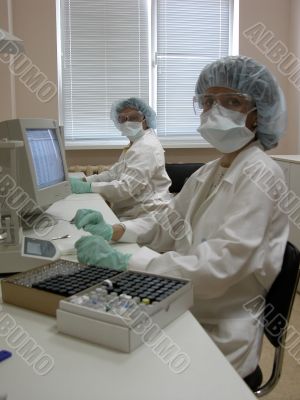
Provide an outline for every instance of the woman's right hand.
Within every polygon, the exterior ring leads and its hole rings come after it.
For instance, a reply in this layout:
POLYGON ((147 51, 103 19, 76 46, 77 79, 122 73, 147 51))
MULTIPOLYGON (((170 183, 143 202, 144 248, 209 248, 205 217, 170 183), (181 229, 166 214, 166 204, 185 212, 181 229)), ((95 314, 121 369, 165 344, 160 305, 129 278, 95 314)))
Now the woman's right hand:
POLYGON ((100 236, 108 241, 112 239, 113 233, 113 229, 112 225, 106 223, 101 212, 89 209, 82 209, 78 210, 75 216, 74 221, 75 226, 79 229, 83 228, 85 231, 89 232, 94 235, 100 236))

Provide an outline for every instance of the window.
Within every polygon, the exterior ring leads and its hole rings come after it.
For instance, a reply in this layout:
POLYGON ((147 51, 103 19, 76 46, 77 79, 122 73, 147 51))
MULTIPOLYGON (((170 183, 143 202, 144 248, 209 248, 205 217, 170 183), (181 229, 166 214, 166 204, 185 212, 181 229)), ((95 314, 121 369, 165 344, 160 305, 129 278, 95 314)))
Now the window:
POLYGON ((63 118, 65 136, 67 140, 120 140, 120 135, 110 120, 110 109, 112 101, 130 96, 137 96, 147 100, 149 96, 149 68, 148 43, 147 0, 61 0, 62 62, 62 96, 63 118))
POLYGON ((195 134, 200 121, 194 114, 191 103, 195 88, 195 84, 201 70, 205 65, 221 57, 229 54, 229 0, 213 0, 207 1, 191 0, 184 2, 177 0, 159 0, 157 4, 157 51, 156 55, 157 73, 157 105, 158 125, 157 129, 160 135, 167 136, 195 134))
POLYGON ((58 0, 59 30, 59 46, 61 54, 58 61, 61 66, 60 118, 64 125, 65 137, 68 142, 84 141, 93 144, 96 140, 105 143, 124 143, 124 139, 116 129, 111 121, 109 116, 111 104, 115 100, 132 96, 141 97, 157 111, 157 133, 165 143, 171 142, 175 139, 187 142, 191 139, 200 143, 202 139, 196 131, 200 120, 193 114, 192 100, 196 80, 203 66, 218 58, 229 54, 232 25, 231 20, 233 0, 108 0, 58 0))

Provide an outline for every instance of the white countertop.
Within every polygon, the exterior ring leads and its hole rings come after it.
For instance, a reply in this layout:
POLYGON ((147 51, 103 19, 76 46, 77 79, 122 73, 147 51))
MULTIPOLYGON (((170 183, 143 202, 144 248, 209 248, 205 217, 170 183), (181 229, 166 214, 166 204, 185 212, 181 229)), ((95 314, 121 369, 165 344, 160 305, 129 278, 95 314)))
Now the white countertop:
POLYGON ((8 400, 94 400, 98 399, 113 400, 151 400, 155 399, 190 400, 210 399, 217 400, 254 400, 255 397, 214 344, 189 311, 185 313, 163 330, 190 358, 192 362, 185 371, 179 374, 174 373, 151 349, 143 345, 130 354, 121 353, 58 333, 56 329, 55 319, 47 316, 5 304, 0 315, 0 327, 3 313, 8 313, 22 330, 27 332, 45 352, 54 359, 54 368, 44 376, 36 374, 33 367, 27 364, 6 341, 9 335, 0 337, 0 348, 13 351, 13 356, 0 364, 0 393, 8 393, 8 400))
POLYGON ((271 157, 277 160, 288 161, 294 163, 300 163, 300 155, 272 155, 271 157))
MULTIPOLYGON (((190 357, 191 362, 187 369, 177 375, 161 357, 145 344, 129 354, 118 352, 62 334, 57 331, 55 318, 3 303, 0 297, 0 348, 14 352, 12 357, 0 363, 0 395, 8 393, 8 400, 94 400, 98 399, 109 400, 164 400, 181 400, 185 399, 192 400, 252 400, 256 398, 196 320, 190 312, 186 312, 163 330, 180 349, 190 357), (9 339, 17 326, 20 332, 24 332, 54 360, 54 366, 45 376, 38 375, 33 368, 35 364, 30 365, 16 352, 21 345, 16 341, 14 346, 9 339), (8 329, 3 322, 5 318, 11 320, 11 327, 8 329)), ((115 223, 117 219, 105 203, 101 201, 100 208, 108 222, 115 223)), ((69 208, 69 216, 73 217, 80 195, 72 195, 68 200, 75 208, 69 208)), ((85 203, 80 203, 80 207, 87 205, 89 209, 95 206, 90 200, 96 196, 81 195, 85 203)), ((59 206, 56 212, 66 218, 65 211, 59 206)), ((139 247, 135 244, 131 244, 133 250, 139 247)))

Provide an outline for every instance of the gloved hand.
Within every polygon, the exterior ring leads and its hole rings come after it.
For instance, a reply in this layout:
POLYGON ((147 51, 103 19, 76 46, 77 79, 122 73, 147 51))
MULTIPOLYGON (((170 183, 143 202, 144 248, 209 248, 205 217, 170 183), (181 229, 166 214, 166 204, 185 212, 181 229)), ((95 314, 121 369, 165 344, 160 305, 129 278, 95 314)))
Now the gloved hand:
POLYGON ((112 248, 102 237, 96 236, 86 236, 81 238, 75 243, 75 247, 77 250, 77 257, 80 263, 85 264, 91 265, 95 265, 101 267, 123 271, 127 269, 129 260, 132 254, 124 254, 112 248))
POLYGON ((97 235, 102 237, 107 240, 111 240, 113 234, 113 230, 112 225, 108 224, 104 221, 103 215, 100 212, 89 209, 82 209, 78 210, 75 216, 74 221, 75 226, 79 229, 83 228, 84 230, 93 234, 93 235, 97 235))
POLYGON ((85 193, 89 193, 92 191, 91 188, 91 183, 89 182, 84 182, 79 179, 75 178, 70 178, 70 181, 72 193, 78 193, 76 194, 85 193))

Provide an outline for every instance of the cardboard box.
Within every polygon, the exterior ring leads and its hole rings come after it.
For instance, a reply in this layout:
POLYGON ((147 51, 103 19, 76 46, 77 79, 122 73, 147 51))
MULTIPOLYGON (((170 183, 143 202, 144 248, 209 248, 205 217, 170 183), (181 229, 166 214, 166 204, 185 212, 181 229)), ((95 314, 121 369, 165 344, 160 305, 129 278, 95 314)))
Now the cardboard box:
MULTIPOLYGON (((44 290, 34 288, 26 285, 28 280, 33 284, 37 284, 42 282, 44 278, 53 278, 54 280, 59 277, 71 277, 75 272, 82 271, 89 271, 93 268, 98 270, 108 276, 117 274, 117 271, 109 270, 103 268, 91 267, 74 262, 63 260, 57 260, 51 263, 20 273, 16 274, 5 279, 1 280, 2 298, 4 302, 56 317, 55 316, 59 301, 69 296, 61 295, 44 290), (65 269, 63 273, 59 273, 60 267, 65 269), (68 269, 70 269, 70 273, 67 273, 68 269), (57 270, 59 272, 55 275, 57 270)), ((102 281, 104 279, 98 279, 94 284, 102 281)), ((78 289, 79 293, 83 289, 78 289)))
POLYGON ((119 272, 112 270, 88 266, 64 260, 58 260, 49 264, 21 273, 9 277, 1 281, 3 302, 8 303, 52 316, 57 316, 57 327, 60 332, 125 352, 131 352, 142 344, 144 340, 143 331, 152 327, 157 331, 165 327, 193 305, 193 293, 191 281, 182 279, 157 275, 138 271, 129 271, 119 272), (109 284, 117 299, 121 299, 121 293, 127 296, 131 302, 134 291, 142 292, 146 289, 150 293, 152 289, 154 301, 149 294, 148 300, 150 304, 134 305, 133 312, 126 316, 118 314, 108 306, 104 312, 87 305, 74 303, 74 297, 87 295, 105 284, 109 284), (109 276, 109 278, 98 279, 98 283, 88 286, 90 283, 84 283, 88 287, 84 290, 79 290, 72 296, 68 297, 47 291, 30 287, 30 285, 45 285, 49 279, 60 287, 68 281, 75 281, 75 287, 83 278, 90 282, 95 282, 92 277, 109 276), (157 285, 160 289, 154 289, 157 285), (60 267, 64 268, 62 273, 60 267), (126 291, 122 290, 127 287, 126 291))
MULTIPOLYGON (((141 309, 137 308, 132 314, 132 318, 126 317, 107 311, 101 311, 82 305, 72 303, 71 298, 60 301, 57 313, 57 326, 59 331, 66 334, 124 352, 130 352, 142 345, 144 340, 143 331, 148 330, 153 327, 157 335, 157 330, 162 329, 190 308, 193 304, 193 293, 191 281, 186 280, 179 280, 185 282, 184 286, 177 290, 168 297, 152 306, 146 306, 141 309)), ((89 289, 80 293, 81 296, 90 292, 96 289, 97 285, 89 289)), ((143 275, 150 276, 155 276, 157 275, 143 273, 143 275)), ((119 278, 117 275, 112 281, 119 278)))
POLYGON ((29 276, 32 272, 41 273, 45 271, 45 267, 51 268, 51 264, 35 268, 25 272, 16 274, 2 280, 1 281, 2 298, 4 302, 42 313, 52 316, 56 316, 56 310, 58 307, 59 301, 65 298, 64 296, 60 296, 56 294, 28 287, 18 283, 19 282, 29 276))

